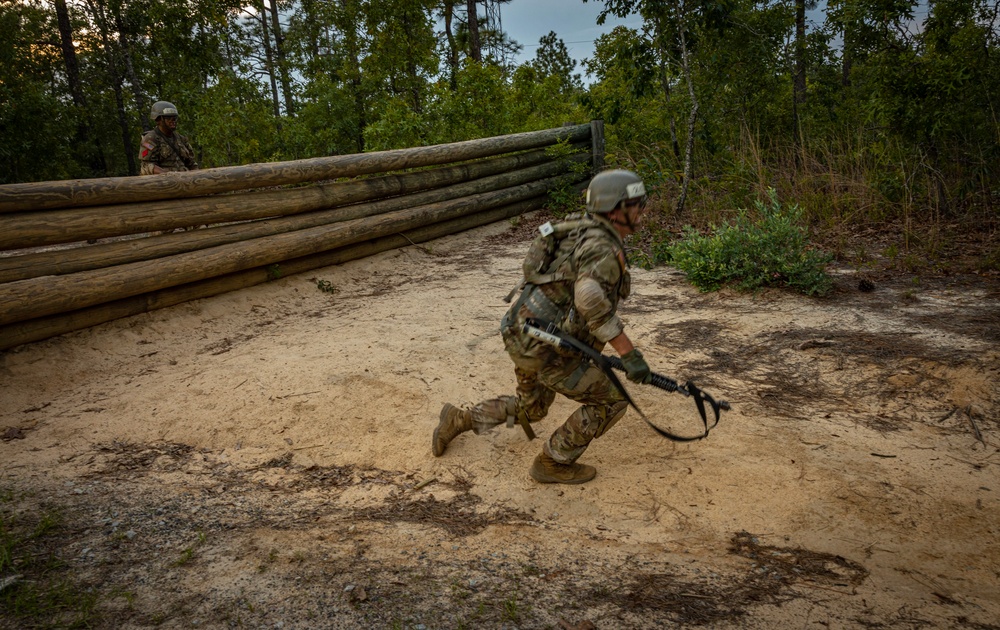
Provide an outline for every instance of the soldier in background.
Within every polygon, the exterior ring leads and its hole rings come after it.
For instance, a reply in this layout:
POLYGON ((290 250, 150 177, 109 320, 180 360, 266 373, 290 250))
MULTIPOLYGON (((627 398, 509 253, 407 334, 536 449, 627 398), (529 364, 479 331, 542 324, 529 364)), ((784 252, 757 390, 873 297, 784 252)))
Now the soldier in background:
POLYGON ((157 101, 151 108, 150 117, 156 126, 142 136, 140 150, 140 175, 146 175, 181 171, 198 170, 194 152, 187 138, 176 132, 178 117, 178 110, 171 102, 157 101))

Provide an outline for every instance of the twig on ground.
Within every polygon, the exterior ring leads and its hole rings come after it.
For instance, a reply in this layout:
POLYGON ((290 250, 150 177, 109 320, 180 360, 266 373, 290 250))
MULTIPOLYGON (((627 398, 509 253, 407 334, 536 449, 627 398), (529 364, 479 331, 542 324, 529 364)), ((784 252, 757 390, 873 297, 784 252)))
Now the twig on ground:
POLYGON ((973 432, 977 440, 981 442, 985 446, 987 445, 978 426, 972 414, 972 409, 970 404, 964 411, 969 420, 973 430, 973 432))
POLYGON ((414 247, 428 255, 434 255, 432 251, 428 247, 420 245, 412 241, 411 239, 401 232, 398 232, 397 235, 401 236, 409 242, 414 247))
POLYGON ((958 407, 954 407, 946 414, 941 418, 938 420, 938 424, 943 422, 952 416, 958 409, 958 407))
POLYGON ((431 477, 424 480, 417 484, 412 488, 415 490, 419 490, 436 481, 437 481, 437 477, 431 477))
POLYGON ((272 398, 274 400, 281 400, 290 398, 295 397, 305 396, 317 393, 319 393, 319 390, 315 390, 317 391, 303 392, 304 393, 290 394, 281 396, 277 396, 272 398))

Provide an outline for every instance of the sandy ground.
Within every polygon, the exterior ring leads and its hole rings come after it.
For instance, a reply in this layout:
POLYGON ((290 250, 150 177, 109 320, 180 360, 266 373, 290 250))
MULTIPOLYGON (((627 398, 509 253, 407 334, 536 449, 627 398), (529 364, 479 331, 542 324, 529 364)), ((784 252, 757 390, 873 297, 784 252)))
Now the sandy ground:
MULTIPOLYGON (((431 456, 430 439, 442 403, 469 404, 513 389, 513 372, 497 331, 504 296, 517 278, 528 230, 501 223, 403 250, 120 321, 0 353, 0 488, 8 521, 60 513, 61 532, 45 548, 63 561, 65 577, 100 596, 89 622, 94 627, 160 628, 642 628, 672 625, 723 628, 1000 628, 1000 440, 997 282, 883 277, 872 292, 859 293, 855 277, 840 275, 837 294, 821 301, 781 292, 701 294, 672 269, 634 270, 634 294, 622 310, 629 331, 655 370, 682 380, 690 378, 734 407, 705 441, 677 445, 659 437, 632 411, 580 460, 598 467, 598 478, 582 486, 539 486, 526 473, 542 441, 529 442, 519 428, 458 437, 441 459, 431 456)), ((692 403, 679 395, 633 385, 631 393, 653 421, 679 432, 695 433, 700 425, 692 403)), ((575 407, 561 398, 535 430, 546 438, 575 407)), ((0 627, 20 627, 26 621, 7 614, 0 627)))

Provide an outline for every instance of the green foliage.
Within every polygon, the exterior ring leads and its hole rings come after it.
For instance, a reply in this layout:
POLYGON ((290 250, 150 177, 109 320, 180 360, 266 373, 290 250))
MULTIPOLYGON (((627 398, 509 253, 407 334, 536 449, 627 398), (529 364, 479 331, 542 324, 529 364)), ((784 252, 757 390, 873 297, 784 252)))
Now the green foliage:
POLYGON ((317 286, 320 291, 331 294, 337 293, 339 292, 339 288, 329 281, 324 279, 313 278, 313 280, 317 286))
POLYGON ((383 103, 379 120, 368 125, 364 130, 365 145, 371 150, 386 150, 434 144, 438 143, 429 115, 415 112, 401 99, 389 99, 383 103))
POLYGON ((584 153, 583 149, 578 149, 569 144, 568 140, 564 140, 546 149, 546 155, 553 160, 564 160, 568 167, 569 173, 562 180, 560 184, 551 188, 548 193, 546 208, 559 217, 579 210, 581 205, 581 192, 579 188, 580 182, 584 180, 590 167, 587 162, 569 161, 570 157, 584 153))
MULTIPOLYGON (((647 103, 651 104, 654 94, 657 66, 656 56, 650 42, 635 30, 620 26, 596 39, 594 56, 584 62, 585 69, 597 79, 583 100, 585 105, 594 117, 600 118, 613 127, 618 137, 643 137, 648 120, 643 114, 647 103)), ((650 127, 657 125, 650 120, 650 127)))
POLYGON ((527 131, 558 127, 566 123, 586 122, 590 118, 573 97, 565 95, 563 79, 555 75, 541 76, 535 68, 527 64, 518 67, 513 74, 508 96, 512 131, 527 131))
POLYGON ((685 272, 689 280, 702 291, 714 291, 727 284, 745 292, 769 286, 787 286, 808 295, 823 295, 832 288, 832 282, 823 267, 832 257, 810 249, 805 229, 799 224, 802 213, 798 206, 779 204, 776 192, 770 190, 770 203, 756 202, 756 216, 742 209, 733 223, 715 227, 713 236, 705 236, 690 228, 686 228, 684 238, 674 243, 661 243, 654 248, 654 257, 659 262, 665 262, 685 272))
POLYGON ((444 143, 557 127, 566 122, 581 122, 587 118, 581 107, 563 95, 561 79, 554 75, 542 78, 534 67, 528 64, 520 66, 508 81, 498 66, 466 60, 456 74, 457 86, 453 91, 447 81, 439 81, 428 87, 428 97, 420 111, 414 110, 403 97, 383 100, 378 120, 371 123, 364 130, 365 144, 371 151, 444 143))
POLYGON ((192 139, 198 148, 201 167, 209 167, 266 162, 279 155, 276 119, 270 114, 270 105, 265 96, 253 82, 230 75, 225 75, 214 85, 205 90, 199 98, 192 101, 182 113, 178 130, 192 139), (233 99, 240 103, 239 107, 233 107, 233 99))
POLYGON ((71 105, 62 102, 50 89, 58 71, 58 58, 54 50, 40 47, 37 42, 59 38, 54 28, 54 16, 47 15, 44 5, 39 2, 2 2, 0 6, 0 164, 0 184, 45 179, 57 179, 74 175, 72 145, 61 139, 63 128, 74 126, 74 112, 71 105))
POLYGON ((563 40, 559 38, 553 30, 546 35, 540 38, 535 58, 528 66, 536 71, 541 78, 555 77, 558 83, 560 92, 566 93, 583 89, 580 74, 572 74, 577 64, 570 56, 563 40))
POLYGON ((196 540, 182 551, 178 559, 173 564, 173 566, 178 567, 186 565, 193 560, 198 549, 205 544, 207 537, 203 531, 199 531, 196 540))
POLYGON ((295 147, 295 156, 300 157, 326 156, 358 152, 358 139, 361 134, 361 124, 356 107, 356 102, 350 93, 332 81, 328 74, 318 74, 304 90, 296 117, 286 122, 283 131, 283 136, 290 145, 295 147))
POLYGON ((434 108, 438 115, 439 129, 451 141, 457 141, 505 134, 513 127, 508 105, 506 85, 500 68, 467 60, 458 73, 458 89, 453 92, 439 90, 434 108))
MULTIPOLYGON (((203 167, 273 161, 453 142, 603 119, 610 164, 636 169, 667 208, 685 187, 692 223, 702 225, 722 219, 772 188, 807 210, 813 226, 882 225, 897 221, 921 226, 982 208, 991 222, 1000 178, 1000 130, 996 115, 1000 81, 1000 35, 996 28, 996 3, 985 0, 951 0, 927 4, 926 18, 913 1, 830 0, 822 24, 810 25, 803 41, 795 33, 795 3, 746 0, 603 0, 603 17, 639 15, 639 28, 617 27, 597 40, 594 53, 583 65, 593 82, 584 88, 564 42, 553 30, 543 37, 533 59, 516 67, 487 53, 483 62, 474 61, 463 6, 430 0, 341 1, 281 0, 281 38, 238 0, 72 2, 67 4, 80 83, 74 91, 53 4, 43 0, 0 3, 0 183, 135 173, 138 137, 149 127, 148 110, 154 100, 171 100, 181 109, 180 131, 191 139, 203 167), (806 99, 797 99, 793 83, 799 61, 806 63, 806 99), (451 15, 450 33, 435 32, 443 11, 451 15), (691 165, 686 164, 688 142, 693 148, 691 165)), ((480 27, 484 51, 495 45, 509 53, 518 47, 505 33, 480 27)), ((556 208, 576 204, 576 192, 562 186, 551 194, 556 208)))

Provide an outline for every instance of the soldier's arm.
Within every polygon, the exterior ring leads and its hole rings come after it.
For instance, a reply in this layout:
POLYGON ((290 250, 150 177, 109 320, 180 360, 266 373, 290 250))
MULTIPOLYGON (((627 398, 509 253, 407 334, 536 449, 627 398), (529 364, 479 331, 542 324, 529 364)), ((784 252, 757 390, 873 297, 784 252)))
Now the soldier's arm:
POLYGON ((158 174, 164 172, 153 160, 156 154, 156 146, 154 142, 151 138, 144 136, 140 142, 139 161, 140 159, 140 175, 158 174))
POLYGON ((635 347, 625 332, 623 331, 616 337, 609 341, 610 344, 615 350, 619 356, 623 356, 635 349, 635 347))
POLYGON ((574 286, 574 302, 576 310, 586 323, 589 331, 595 338, 603 343, 610 343, 618 351, 618 344, 631 348, 631 343, 624 334, 624 326, 616 312, 617 299, 614 294, 621 276, 621 264, 614 249, 606 243, 583 243, 576 255, 577 269, 577 276, 574 286))

